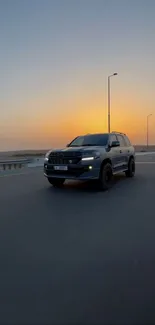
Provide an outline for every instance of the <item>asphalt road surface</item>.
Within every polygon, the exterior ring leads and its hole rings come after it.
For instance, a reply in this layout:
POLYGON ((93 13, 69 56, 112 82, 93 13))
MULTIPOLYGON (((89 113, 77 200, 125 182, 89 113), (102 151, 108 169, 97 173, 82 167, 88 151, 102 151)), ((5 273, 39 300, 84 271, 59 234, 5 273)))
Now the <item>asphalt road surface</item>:
POLYGON ((155 324, 155 163, 147 162, 137 165, 137 173, 135 179, 126 179, 124 175, 115 178, 115 183, 112 189, 106 193, 99 192, 88 183, 70 182, 61 189, 53 189, 44 178, 42 171, 34 170, 29 174, 0 177, 0 316, 0 324, 44 324, 123 324, 155 324))

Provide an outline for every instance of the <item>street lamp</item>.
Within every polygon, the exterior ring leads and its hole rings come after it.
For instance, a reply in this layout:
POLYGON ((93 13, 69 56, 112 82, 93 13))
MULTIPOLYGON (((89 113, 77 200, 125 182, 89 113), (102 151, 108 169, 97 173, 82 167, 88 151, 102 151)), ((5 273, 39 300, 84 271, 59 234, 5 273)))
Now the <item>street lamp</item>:
POLYGON ((110 133, 110 119, 111 115, 110 108, 111 101, 110 94, 110 78, 114 76, 117 76, 119 74, 117 73, 113 73, 112 75, 108 76, 108 133, 110 133))
POLYGON ((151 115, 153 114, 149 114, 148 116, 147 114, 147 136, 146 134, 147 140, 147 148, 148 150, 149 140, 149 117, 153 116, 151 115))

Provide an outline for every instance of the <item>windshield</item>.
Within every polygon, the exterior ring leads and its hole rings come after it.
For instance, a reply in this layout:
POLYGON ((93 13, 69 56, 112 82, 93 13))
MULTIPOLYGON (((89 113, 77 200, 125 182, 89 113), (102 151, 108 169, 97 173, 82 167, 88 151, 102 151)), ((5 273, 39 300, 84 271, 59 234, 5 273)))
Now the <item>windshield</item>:
POLYGON ((69 147, 73 147, 88 146, 106 146, 108 142, 108 134, 92 134, 94 135, 90 135, 80 136, 75 139, 70 143, 69 147))

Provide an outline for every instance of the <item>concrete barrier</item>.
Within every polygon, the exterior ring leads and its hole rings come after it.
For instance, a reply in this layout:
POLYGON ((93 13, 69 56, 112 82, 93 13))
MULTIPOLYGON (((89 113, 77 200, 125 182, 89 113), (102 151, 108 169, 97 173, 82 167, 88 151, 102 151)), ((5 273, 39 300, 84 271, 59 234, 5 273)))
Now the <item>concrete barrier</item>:
POLYGON ((28 165, 28 167, 32 168, 35 167, 42 167, 44 163, 44 158, 36 158, 32 160, 28 165))
MULTIPOLYGON (((43 167, 44 162, 44 158, 40 157, 42 158, 33 159, 33 161, 27 165, 29 166, 27 167, 43 167)), ((155 152, 138 152, 134 155, 139 156, 143 156, 150 155, 154 154, 155 156, 155 152)))
POLYGON ((155 152, 138 152, 137 151, 136 156, 141 156, 150 155, 154 155, 155 153, 155 152))

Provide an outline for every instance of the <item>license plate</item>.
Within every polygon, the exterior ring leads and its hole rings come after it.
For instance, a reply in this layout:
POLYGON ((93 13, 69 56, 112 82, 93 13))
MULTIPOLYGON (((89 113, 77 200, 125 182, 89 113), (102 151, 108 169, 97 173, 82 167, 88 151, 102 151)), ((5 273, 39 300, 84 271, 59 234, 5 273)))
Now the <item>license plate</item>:
POLYGON ((68 170, 68 166, 54 166, 54 170, 67 171, 68 170))

